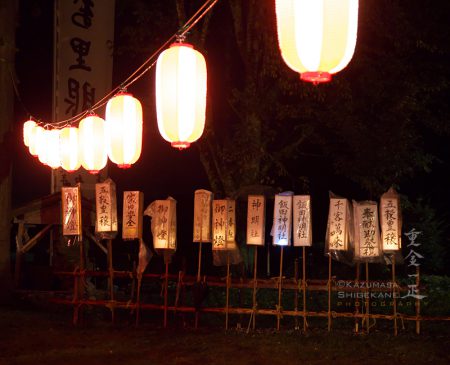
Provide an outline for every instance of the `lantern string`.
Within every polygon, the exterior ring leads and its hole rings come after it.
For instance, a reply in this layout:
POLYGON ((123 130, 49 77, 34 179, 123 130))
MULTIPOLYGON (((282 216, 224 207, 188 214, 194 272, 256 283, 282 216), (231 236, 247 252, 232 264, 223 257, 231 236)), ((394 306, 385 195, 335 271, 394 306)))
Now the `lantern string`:
MULTIPOLYGON (((130 75, 119 85, 114 88, 87 110, 85 110, 76 115, 61 121, 49 123, 45 123, 44 126, 46 128, 50 126, 58 129, 63 128, 79 121, 92 112, 106 105, 109 99, 117 93, 128 87, 142 77, 147 72, 154 67, 156 63, 156 59, 163 50, 179 36, 184 37, 186 33, 202 19, 213 7, 220 0, 206 0, 204 3, 188 21, 174 34, 148 58, 130 75)), ((18 91, 15 92, 18 96, 18 91)), ((25 106, 22 107, 26 110, 25 106)))

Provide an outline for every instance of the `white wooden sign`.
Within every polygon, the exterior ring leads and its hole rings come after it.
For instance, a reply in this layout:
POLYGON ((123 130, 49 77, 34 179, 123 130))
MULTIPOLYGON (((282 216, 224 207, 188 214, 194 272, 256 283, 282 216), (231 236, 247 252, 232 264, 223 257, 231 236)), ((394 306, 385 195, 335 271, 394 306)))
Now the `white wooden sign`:
POLYGON ((262 195, 248 195, 247 222, 247 245, 257 245, 264 246, 265 242, 265 197, 262 195))
POLYGON ((224 199, 222 200, 213 200, 212 225, 213 229, 212 230, 213 235, 212 244, 212 250, 228 250, 236 248, 235 237, 236 228, 235 227, 235 200, 224 199))
POLYGON ((105 232, 118 232, 117 210, 116 189, 116 185, 110 178, 104 182, 95 184, 96 200, 96 227, 95 225, 96 232, 102 233, 105 232))
POLYGON ((290 245, 291 239, 292 212, 292 196, 279 195, 275 195, 274 211, 273 230, 273 245, 286 246, 290 245))
POLYGON ((142 231, 143 209, 143 193, 139 191, 124 191, 123 202, 123 209, 122 232, 122 238, 126 240, 138 239, 142 239, 142 231))
POLYGON ((213 196, 212 192, 206 190, 201 189, 195 191, 194 202, 194 217, 193 238, 193 242, 211 242, 211 208, 213 196))
POLYGON ((381 236, 383 251, 395 251, 401 249, 401 217, 400 212, 399 197, 395 190, 391 189, 381 196, 380 203, 381 236))
POLYGON ((311 200, 309 195, 297 195, 293 197, 293 246, 312 246, 312 236, 311 213, 311 200))
POLYGON ((169 249, 176 250, 176 201, 173 199, 167 199, 165 200, 156 200, 152 208, 153 212, 152 217, 153 244, 155 249, 169 249))
POLYGON ((330 198, 329 210, 328 223, 328 250, 347 250, 348 240, 348 228, 349 223, 348 219, 349 213, 349 203, 347 199, 335 198, 330 198))
POLYGON ((364 259, 376 257, 380 255, 380 241, 377 204, 374 202, 366 202, 358 203, 354 202, 354 216, 355 238, 355 257, 364 259))

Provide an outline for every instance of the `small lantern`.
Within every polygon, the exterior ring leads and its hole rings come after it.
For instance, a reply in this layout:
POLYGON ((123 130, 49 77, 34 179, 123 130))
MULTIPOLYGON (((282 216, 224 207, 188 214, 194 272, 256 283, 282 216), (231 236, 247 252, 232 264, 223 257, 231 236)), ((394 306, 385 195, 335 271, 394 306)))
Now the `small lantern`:
POLYGON ((37 156, 39 160, 42 164, 47 165, 47 161, 48 153, 47 145, 49 136, 49 130, 43 128, 42 131, 38 129, 38 132, 36 136, 36 142, 37 146, 36 148, 37 156))
POLYGON ((72 127, 66 127, 61 130, 60 135, 60 151, 61 167, 68 172, 72 172, 80 168, 81 164, 79 153, 79 133, 78 128, 72 127))
POLYGON ((108 101, 106 109, 105 126, 106 124, 106 139, 108 155, 111 161, 115 163, 121 168, 128 168, 137 161, 140 156, 142 147, 142 108, 140 102, 130 94, 124 93, 119 93, 108 101))
POLYGON ((45 145, 46 153, 46 164, 53 169, 57 169, 61 166, 60 151, 60 129, 54 129, 46 132, 46 147, 45 145))
POLYGON ((358 20, 358 0, 276 0, 276 14, 279 45, 283 59, 290 68, 300 73, 302 80, 316 83, 331 81, 331 75, 340 71, 347 66, 353 55, 356 43, 358 20))
POLYGON ((156 68, 156 102, 158 126, 160 133, 165 140, 171 142, 171 146, 181 149, 189 147, 191 143, 199 139, 203 132, 205 121, 207 78, 206 63, 202 54, 194 49, 192 45, 184 43, 174 43, 158 57, 156 68))
POLYGON ((81 165, 92 174, 96 174, 107 165, 107 155, 105 141, 105 121, 96 115, 90 115, 83 119, 82 119, 79 125, 79 142, 81 165))
POLYGON ((30 119, 26 121, 23 126, 23 138, 25 146, 29 147, 30 145, 30 143, 34 135, 33 132, 33 130, 37 125, 35 121, 31 119, 30 119))

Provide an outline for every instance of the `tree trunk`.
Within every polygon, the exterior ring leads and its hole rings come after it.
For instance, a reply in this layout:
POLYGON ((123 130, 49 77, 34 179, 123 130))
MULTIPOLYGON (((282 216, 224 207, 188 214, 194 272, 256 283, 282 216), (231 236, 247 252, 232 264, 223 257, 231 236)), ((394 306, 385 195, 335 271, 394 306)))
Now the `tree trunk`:
POLYGON ((0 173, 0 289, 0 303, 8 300, 12 286, 11 270, 10 263, 10 241, 11 219, 11 186, 12 178, 11 169, 12 153, 11 148, 7 148, 7 145, 11 146, 8 140, 11 136, 12 127, 14 115, 14 92, 12 80, 14 73, 15 43, 15 28, 17 5, 16 0, 0 0, 0 144, 1 148, 0 153, 3 157, 1 162, 0 173))

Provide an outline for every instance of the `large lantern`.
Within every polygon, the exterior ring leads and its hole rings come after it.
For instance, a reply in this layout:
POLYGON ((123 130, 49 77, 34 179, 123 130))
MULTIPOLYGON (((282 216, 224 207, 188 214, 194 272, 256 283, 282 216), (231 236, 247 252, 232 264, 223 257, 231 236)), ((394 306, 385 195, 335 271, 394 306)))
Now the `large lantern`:
POLYGON ((28 138, 29 146, 29 150, 31 154, 35 157, 37 157, 38 156, 40 147, 44 145, 43 139, 43 135, 45 131, 43 127, 36 125, 31 129, 29 139, 28 138), (42 139, 42 144, 41 142, 42 139))
POLYGON ((96 174, 107 165, 107 154, 105 140, 105 120, 94 114, 86 117, 87 118, 82 119, 79 125, 79 144, 81 165, 92 174, 96 174))
POLYGON ((340 71, 347 66, 353 55, 356 43, 358 16, 358 0, 276 0, 276 14, 279 45, 283 59, 290 68, 300 73, 303 80, 315 83, 330 81, 331 75, 340 71))
POLYGON ((79 135, 78 128, 72 127, 66 127, 61 130, 60 135, 60 151, 61 167, 68 172, 72 172, 79 169, 81 165, 80 155, 79 150, 79 135))
POLYGON ((158 57, 156 68, 156 101, 158 128, 163 138, 170 142, 172 146, 181 149, 189 147, 191 143, 197 140, 203 134, 205 120, 207 78, 206 63, 204 57, 189 44, 183 43, 174 43, 158 57))
POLYGON ((30 142, 32 142, 33 134, 33 130, 36 126, 37 125, 35 121, 31 119, 30 119, 26 121, 23 126, 23 138, 25 146, 29 147, 30 146, 30 142))
POLYGON ((46 144, 46 164, 53 169, 59 168, 61 166, 60 151, 59 145, 60 139, 60 129, 54 129, 46 131, 46 140, 45 138, 46 144))
POLYGON ((36 142, 36 154, 38 158, 38 159, 42 164, 47 165, 47 163, 48 151, 47 146, 49 135, 50 130, 49 130, 42 128, 42 131, 39 126, 35 137, 36 139, 35 144, 36 142))
POLYGON ((107 151, 109 158, 121 168, 128 168, 137 161, 140 156, 142 147, 142 108, 140 102, 130 94, 124 93, 119 93, 108 101, 106 109, 106 119, 105 117, 107 151))

